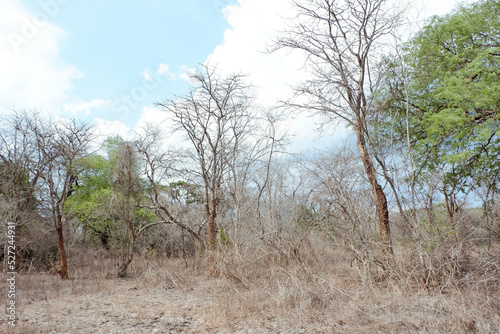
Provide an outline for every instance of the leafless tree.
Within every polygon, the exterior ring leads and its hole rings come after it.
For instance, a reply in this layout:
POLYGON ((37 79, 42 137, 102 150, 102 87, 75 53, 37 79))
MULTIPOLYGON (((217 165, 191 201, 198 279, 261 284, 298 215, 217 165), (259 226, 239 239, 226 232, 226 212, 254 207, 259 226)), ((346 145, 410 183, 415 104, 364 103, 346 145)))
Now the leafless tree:
POLYGON ((9 132, 4 132, 1 137, 2 145, 0 156, 12 180, 17 180, 8 191, 13 195, 15 211, 14 220, 20 227, 23 223, 21 213, 25 213, 36 197, 36 212, 42 217, 49 218, 53 221, 57 237, 58 251, 60 260, 59 275, 65 280, 68 276, 68 265, 65 247, 63 229, 65 204, 74 190, 73 186, 77 183, 78 177, 81 170, 77 162, 88 152, 88 146, 92 139, 92 127, 88 124, 79 122, 75 120, 62 119, 58 121, 44 119, 36 112, 15 113, 7 124, 9 132))
POLYGON ((368 238, 371 229, 369 215, 374 213, 370 208, 373 204, 369 197, 369 189, 366 185, 366 181, 363 168, 360 164, 358 156, 351 148, 346 145, 336 152, 330 152, 316 158, 311 161, 304 164, 305 173, 311 174, 314 186, 310 197, 320 202, 323 206, 328 207, 329 212, 335 219, 335 228, 340 231, 347 244, 356 244, 355 247, 358 248, 358 243, 364 243, 368 238))
POLYGON ((369 150, 369 132, 366 118, 377 111, 373 98, 379 86, 382 73, 379 71, 385 36, 390 34, 398 27, 400 14, 385 0, 305 0, 292 2, 299 13, 295 19, 297 23, 290 26, 276 41, 274 49, 289 49, 303 51, 306 56, 306 67, 310 70, 312 77, 296 89, 296 97, 307 97, 308 101, 296 100, 285 104, 291 107, 303 108, 324 114, 334 116, 352 126, 357 139, 357 146, 375 201, 380 236, 386 252, 392 253, 389 214, 386 195, 377 179, 376 168, 369 150))
POLYGON ((236 74, 223 77, 219 76, 215 69, 204 66, 191 76, 194 87, 190 92, 172 100, 168 100, 158 104, 164 111, 168 112, 175 129, 185 134, 192 146, 193 150, 188 151, 190 158, 197 164, 197 168, 193 171, 203 185, 204 201, 204 214, 208 224, 208 248, 210 252, 211 275, 216 275, 214 253, 216 249, 217 235, 217 221, 221 203, 223 199, 223 186, 224 182, 230 174, 229 163, 239 151, 242 136, 246 133, 251 122, 251 112, 254 98, 249 93, 249 88, 244 82, 242 75, 236 74))
POLYGON ((127 270, 134 257, 138 233, 136 229, 135 222, 136 205, 139 201, 138 197, 140 193, 140 181, 137 174, 138 169, 136 153, 131 143, 127 142, 121 142, 117 148, 115 164, 112 169, 112 180, 114 192, 114 198, 116 202, 114 209, 117 215, 126 227, 127 235, 124 239, 125 241, 122 250, 122 255, 121 262, 119 266, 118 277, 125 277, 127 274, 127 270))
POLYGON ((161 129, 157 125, 147 124, 142 130, 142 132, 134 143, 143 171, 148 183, 148 190, 149 204, 140 205, 155 212, 161 223, 170 224, 175 224, 188 233, 198 241, 203 248, 207 247, 204 239, 193 224, 182 220, 183 212, 176 214, 174 210, 173 200, 165 190, 166 187, 176 174, 180 174, 181 157, 181 153, 174 151, 169 151, 164 142, 161 129))
POLYGON ((261 206, 265 188, 269 180, 273 161, 283 156, 287 140, 287 132, 279 129, 279 125, 286 117, 266 110, 260 113, 251 113, 245 131, 237 131, 237 125, 235 121, 233 129, 237 142, 227 160, 228 171, 224 181, 224 190, 227 197, 226 201, 231 210, 231 226, 235 241, 239 241, 242 225, 245 221, 255 225, 255 219, 259 219, 261 206))
POLYGON ((68 278, 68 265, 63 232, 64 210, 66 202, 74 190, 74 186, 82 169, 77 162, 88 153, 88 148, 93 136, 93 129, 91 125, 74 120, 63 119, 58 122, 40 120, 33 122, 31 130, 35 136, 38 155, 37 159, 31 162, 34 171, 40 170, 40 176, 43 180, 42 189, 45 206, 53 220, 57 236, 58 251, 60 259, 60 267, 58 271, 62 279, 68 278))
POLYGON ((22 239, 22 235, 23 227, 38 217, 36 209, 36 188, 39 180, 41 171, 36 169, 31 168, 30 162, 32 157, 36 154, 36 148, 33 134, 30 130, 30 119, 36 115, 25 112, 21 113, 15 113, 3 119, 0 131, 0 197, 2 204, 1 209, 1 215, 6 221, 15 223, 15 264, 13 272, 20 270, 21 260, 20 252, 23 246, 22 239))

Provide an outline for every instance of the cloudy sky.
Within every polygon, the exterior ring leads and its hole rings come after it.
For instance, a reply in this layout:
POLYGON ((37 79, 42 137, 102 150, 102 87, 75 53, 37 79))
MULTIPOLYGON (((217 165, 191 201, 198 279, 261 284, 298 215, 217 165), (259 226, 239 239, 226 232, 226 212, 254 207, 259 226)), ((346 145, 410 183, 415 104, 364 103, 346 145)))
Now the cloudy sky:
MULTIPOLYGON (((102 135, 120 134, 124 136, 143 122, 150 121, 158 122, 165 117, 152 107, 154 103, 186 92, 189 86, 185 75, 200 63, 209 63, 229 72, 240 71, 249 75, 249 79, 256 87, 261 103, 270 106, 290 95, 288 83, 296 82, 304 75, 298 70, 302 63, 300 55, 281 52, 266 55, 265 49, 283 26, 281 17, 289 15, 289 0, 33 0, 0 0, 0 116, 13 110, 32 109, 55 116, 76 117, 95 122, 102 135)), ((458 1, 454 0, 422 0, 413 2, 421 14, 420 19, 433 15, 442 15, 451 11, 458 1)), ((314 141, 314 120, 304 116, 290 122, 290 129, 298 133, 298 146, 307 147, 314 141)))

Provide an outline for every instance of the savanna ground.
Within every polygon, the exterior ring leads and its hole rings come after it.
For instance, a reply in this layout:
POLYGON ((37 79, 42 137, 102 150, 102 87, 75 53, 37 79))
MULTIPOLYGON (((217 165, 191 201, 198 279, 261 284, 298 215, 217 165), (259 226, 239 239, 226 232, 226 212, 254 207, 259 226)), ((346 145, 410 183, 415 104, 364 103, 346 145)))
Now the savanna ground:
MULTIPOLYGON (((129 278, 116 278, 117 260, 105 252, 95 251, 71 261, 70 279, 63 281, 54 272, 17 274, 17 325, 13 328, 7 325, 6 315, 1 320, 0 329, 7 333, 327 333, 500 333, 500 270, 499 245, 495 243, 489 245, 450 238, 433 245, 420 243, 406 244, 395 243, 395 255, 393 260, 384 259, 376 248, 332 247, 331 241, 322 236, 310 236, 295 243, 268 243, 269 247, 240 248, 233 246, 221 251, 218 261, 218 278, 208 278, 207 258, 202 255, 186 258, 136 257, 129 269, 129 278)), ((6 291, 6 275, 2 274, 2 291, 6 291)))

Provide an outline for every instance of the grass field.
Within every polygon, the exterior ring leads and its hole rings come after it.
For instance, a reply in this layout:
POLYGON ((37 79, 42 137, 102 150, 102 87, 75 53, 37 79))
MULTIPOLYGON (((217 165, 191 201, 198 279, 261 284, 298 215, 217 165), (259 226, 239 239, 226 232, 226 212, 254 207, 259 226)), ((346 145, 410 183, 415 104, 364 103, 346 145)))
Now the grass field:
MULTIPOLYGON (((320 237, 310 237, 298 247, 288 248, 284 245, 273 247, 227 247, 218 254, 218 277, 209 278, 206 257, 202 255, 186 258, 137 257, 132 263, 127 279, 116 278, 117 261, 103 252, 95 252, 77 263, 70 262, 72 272, 69 280, 62 281, 55 273, 18 273, 16 284, 17 322, 15 327, 8 326, 5 316, 0 327, 6 333, 277 333, 500 333, 500 268, 499 245, 482 246, 477 244, 453 241, 430 247, 420 244, 395 245, 395 256, 391 259, 385 258, 374 250, 359 252, 350 251, 347 247, 333 247, 320 237)), ((6 291, 6 280, 2 278, 2 291, 6 291)))

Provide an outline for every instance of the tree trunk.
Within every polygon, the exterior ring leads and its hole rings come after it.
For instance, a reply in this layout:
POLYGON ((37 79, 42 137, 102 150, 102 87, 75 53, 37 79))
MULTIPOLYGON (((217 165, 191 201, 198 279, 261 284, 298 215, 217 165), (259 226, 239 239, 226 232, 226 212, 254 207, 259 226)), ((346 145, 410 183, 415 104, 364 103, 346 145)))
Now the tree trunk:
POLYGON ((365 172, 372 187, 372 193, 375 201, 376 211, 378 221, 380 238, 385 247, 384 248, 383 252, 389 254, 393 254, 390 230, 389 215, 386 196, 382 188, 376 178, 376 172, 372 161, 369 155, 364 136, 363 130, 359 121, 355 124, 355 128, 357 140, 357 145, 362 162, 365 170, 365 172))
POLYGON ((121 278, 126 277, 127 275, 128 266, 129 266, 133 259, 133 252, 125 256, 123 256, 123 260, 121 265, 120 265, 118 273, 118 277, 121 278))
POLYGON ((445 206, 447 211, 449 222, 449 226, 451 231, 455 231, 455 223, 454 216, 456 211, 454 197, 453 199, 453 194, 448 195, 445 191, 444 193, 445 201, 445 206))
POLYGON ((59 222, 56 222, 56 229, 58 241, 58 251, 60 259, 60 267, 58 271, 62 279, 67 279, 68 277, 68 268, 67 257, 65 249, 63 231, 62 222, 60 221, 60 217, 58 217, 59 222))
POLYGON ((121 257, 122 259, 121 264, 119 267, 118 274, 118 278, 122 278, 127 276, 128 265, 129 266, 133 260, 135 252, 136 252, 136 245, 137 238, 136 234, 134 229, 134 231, 129 231, 131 239, 128 249, 124 249, 121 257))
POLYGON ((434 224, 434 220, 433 203, 433 198, 431 197, 429 197, 426 207, 426 211, 427 215, 428 223, 427 223, 429 228, 432 228, 434 224))
POLYGON ((211 277, 217 277, 217 271, 215 258, 216 252, 216 237, 217 233, 216 222, 216 212, 214 207, 214 203, 212 203, 212 210, 210 210, 208 202, 205 207, 208 223, 209 245, 208 244, 209 252, 210 276, 211 277))

